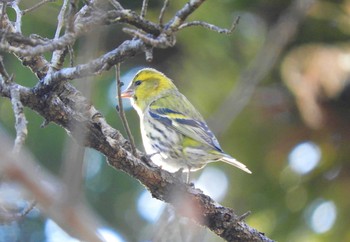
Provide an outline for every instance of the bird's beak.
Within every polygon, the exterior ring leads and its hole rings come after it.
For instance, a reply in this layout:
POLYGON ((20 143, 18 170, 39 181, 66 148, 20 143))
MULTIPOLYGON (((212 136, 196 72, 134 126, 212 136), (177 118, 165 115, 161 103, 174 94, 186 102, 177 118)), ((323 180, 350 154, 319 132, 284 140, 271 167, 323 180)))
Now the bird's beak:
POLYGON ((121 98, 132 98, 134 94, 134 90, 133 89, 129 87, 130 88, 128 88, 121 93, 121 98))

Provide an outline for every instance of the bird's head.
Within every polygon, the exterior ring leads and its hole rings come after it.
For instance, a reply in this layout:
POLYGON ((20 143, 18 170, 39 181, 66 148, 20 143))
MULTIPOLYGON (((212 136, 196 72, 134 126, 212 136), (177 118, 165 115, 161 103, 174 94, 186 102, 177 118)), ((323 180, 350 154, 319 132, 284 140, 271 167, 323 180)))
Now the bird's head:
POLYGON ((177 89, 171 80, 162 73, 154 69, 150 68, 146 68, 141 70, 137 73, 128 87, 121 95, 122 98, 131 98, 133 106, 137 109, 143 110, 152 102, 157 99, 161 97, 170 91, 177 89))

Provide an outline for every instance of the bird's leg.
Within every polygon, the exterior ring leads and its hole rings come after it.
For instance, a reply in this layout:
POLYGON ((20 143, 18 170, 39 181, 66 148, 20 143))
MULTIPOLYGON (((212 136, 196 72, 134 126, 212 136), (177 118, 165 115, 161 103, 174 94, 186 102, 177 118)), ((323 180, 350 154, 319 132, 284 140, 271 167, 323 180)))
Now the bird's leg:
POLYGON ((151 159, 151 157, 157 154, 160 154, 160 152, 157 152, 147 155, 146 156, 151 159))
POLYGON ((141 157, 141 160, 150 167, 155 168, 159 166, 154 165, 153 161, 152 163, 151 161, 151 157, 155 155, 160 153, 161 152, 157 152, 155 153, 147 155, 149 154, 147 154, 141 157))
POLYGON ((182 180, 183 178, 183 170, 185 169, 181 168, 179 170, 174 173, 174 176, 177 178, 182 180))
POLYGON ((188 168, 188 172, 186 178, 186 183, 189 184, 190 184, 190 173, 191 167, 190 166, 186 167, 188 168))
POLYGON ((174 176, 180 179, 186 183, 187 184, 193 186, 193 183, 190 183, 190 167, 187 168, 188 170, 187 174, 184 175, 184 168, 180 168, 179 170, 174 173, 174 176), (186 176, 185 179, 184 181, 184 176, 186 176))

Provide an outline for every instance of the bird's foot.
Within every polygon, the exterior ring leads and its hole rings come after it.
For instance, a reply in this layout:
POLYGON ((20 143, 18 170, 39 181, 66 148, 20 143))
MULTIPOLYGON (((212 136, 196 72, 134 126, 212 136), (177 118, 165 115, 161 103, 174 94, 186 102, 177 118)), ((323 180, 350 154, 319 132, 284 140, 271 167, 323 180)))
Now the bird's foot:
POLYGON ((188 171, 189 172, 184 172, 184 168, 180 168, 179 170, 174 173, 174 176, 179 179, 183 181, 187 184, 193 187, 195 185, 191 182, 190 181, 190 172, 188 171))
POLYGON ((155 153, 148 155, 149 154, 144 155, 140 158, 148 167, 153 168, 158 168, 158 166, 157 166, 152 162, 151 157, 156 154, 159 154, 157 153, 159 152, 155 153))

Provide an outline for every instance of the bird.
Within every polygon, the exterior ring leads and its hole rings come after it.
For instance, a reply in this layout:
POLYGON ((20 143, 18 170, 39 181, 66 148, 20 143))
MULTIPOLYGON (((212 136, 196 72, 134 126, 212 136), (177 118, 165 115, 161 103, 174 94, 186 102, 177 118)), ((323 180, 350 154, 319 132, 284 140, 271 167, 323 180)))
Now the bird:
POLYGON ((146 154, 149 156, 153 163, 165 170, 174 173, 179 171, 188 172, 188 180, 190 172, 200 170, 207 164, 211 162, 222 161, 238 168, 250 174, 252 173, 244 164, 238 161, 223 151, 217 139, 206 123, 203 117, 183 94, 181 94, 171 79, 161 72, 152 68, 144 68, 137 72, 127 88, 121 94, 121 98, 130 98, 133 107, 139 115, 142 141, 146 154))

